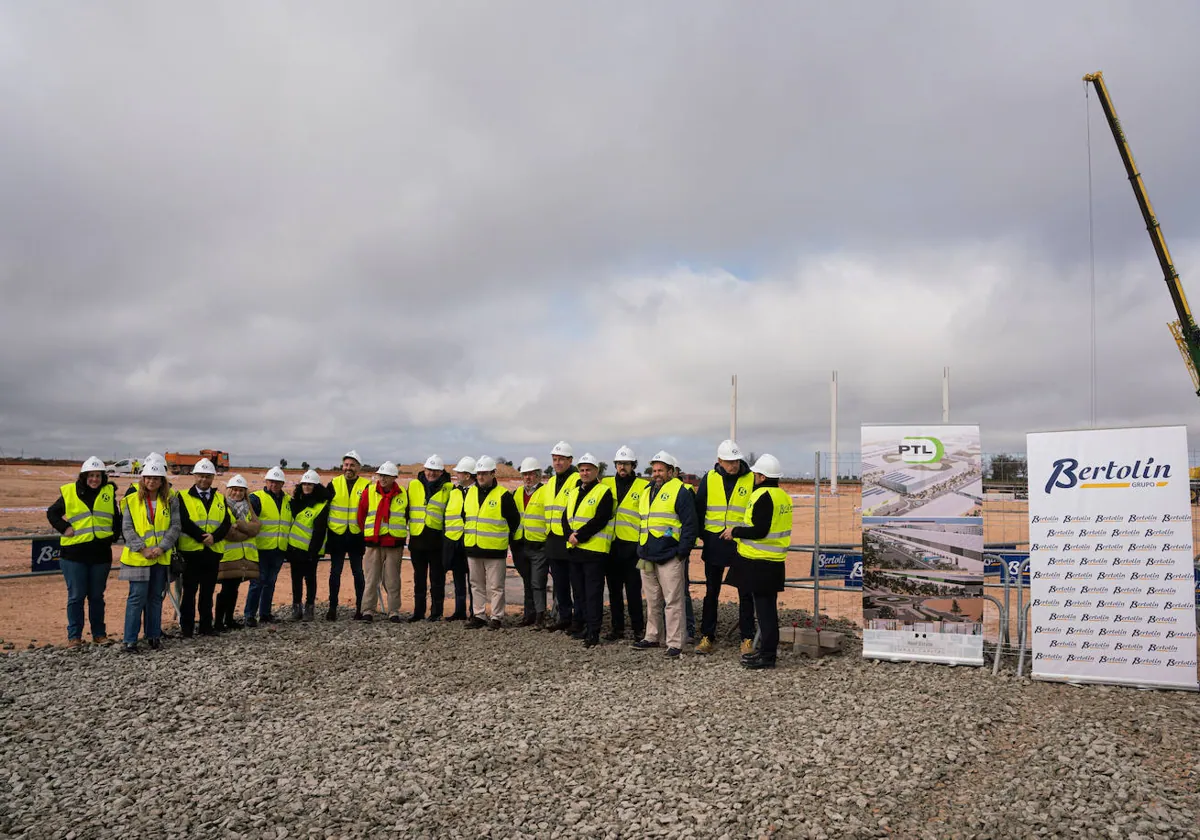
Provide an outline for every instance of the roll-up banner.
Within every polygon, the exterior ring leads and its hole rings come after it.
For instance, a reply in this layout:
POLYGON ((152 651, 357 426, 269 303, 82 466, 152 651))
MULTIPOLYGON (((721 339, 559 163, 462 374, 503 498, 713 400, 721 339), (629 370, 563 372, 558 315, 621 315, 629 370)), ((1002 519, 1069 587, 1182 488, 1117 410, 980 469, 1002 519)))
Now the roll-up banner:
POLYGON ((862 465, 864 658, 983 665, 982 617, 984 576, 982 502, 982 463, 979 426, 862 426, 862 465))
POLYGON ((1027 436, 1029 495, 1033 677, 1039 679, 1196 690, 1197 658, 1192 535, 1186 427, 1176 426, 1035 433, 1027 436))

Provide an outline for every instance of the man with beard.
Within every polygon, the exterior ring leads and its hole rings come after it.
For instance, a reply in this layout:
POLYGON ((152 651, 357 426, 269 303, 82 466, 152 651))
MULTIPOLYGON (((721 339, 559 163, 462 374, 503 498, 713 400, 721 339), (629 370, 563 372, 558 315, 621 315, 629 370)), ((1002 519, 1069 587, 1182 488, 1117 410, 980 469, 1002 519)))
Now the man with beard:
POLYGON ((355 620, 362 620, 361 607, 365 585, 363 562, 365 547, 363 536, 357 522, 357 512, 362 495, 370 485, 370 480, 358 474, 362 460, 355 450, 350 450, 342 458, 342 474, 334 478, 327 486, 330 503, 326 549, 330 555, 329 602, 326 621, 337 620, 341 577, 345 561, 349 557, 355 593, 355 610, 353 616, 355 620))
POLYGON ((408 483, 409 523, 409 547, 414 573, 414 610, 408 621, 415 622, 425 618, 428 588, 428 622, 440 621, 443 614, 445 595, 445 571, 442 560, 446 505, 453 487, 440 455, 433 454, 425 461, 422 472, 408 483))
POLYGON ((465 531, 464 506, 466 493, 475 483, 476 460, 469 456, 463 456, 456 465, 454 472, 454 484, 449 493, 446 510, 443 546, 443 568, 452 574, 455 596, 455 610, 445 621, 459 621, 468 619, 469 596, 467 575, 468 567, 464 543, 465 531))
POLYGON ((567 544, 567 535, 563 525, 563 515, 566 509, 568 491, 580 482, 578 472, 573 463, 573 448, 565 441, 560 441, 550 450, 554 474, 544 488, 546 527, 545 551, 553 584, 554 600, 558 622, 549 628, 553 631, 571 630, 575 622, 582 628, 582 614, 575 616, 567 544))
POLYGON ((614 508, 612 492, 609 487, 599 482, 599 463, 593 455, 586 453, 580 459, 578 468, 579 482, 568 491, 566 510, 562 514, 562 524, 567 537, 572 588, 577 593, 582 593, 582 600, 576 600, 575 609, 576 623, 584 625, 571 636, 583 640, 585 648, 599 645, 603 605, 604 569, 612 542, 614 529, 613 516, 614 508), (583 622, 579 621, 581 611, 583 622))
POLYGON ((520 627, 532 626, 537 630, 544 629, 546 621, 546 588, 548 569, 544 549, 546 539, 544 485, 541 481, 541 466, 536 458, 527 457, 520 464, 522 486, 513 491, 512 496, 521 517, 521 523, 511 544, 514 565, 522 579, 524 591, 524 612, 520 627))
POLYGON ((637 553, 640 525, 640 496, 650 486, 647 480, 636 476, 637 461, 633 449, 623 445, 614 456, 616 475, 602 478, 601 482, 610 488, 613 494, 615 531, 612 546, 605 564, 605 576, 608 588, 611 623, 611 631, 605 638, 609 641, 616 641, 625 637, 625 616, 624 603, 628 602, 630 625, 634 639, 642 639, 645 627, 642 601, 641 575, 637 567, 637 553))
POLYGON ((634 642, 633 647, 639 651, 660 647, 662 638, 661 617, 665 606, 667 655, 673 659, 681 655, 684 636, 685 612, 684 606, 685 592, 684 562, 693 547, 697 532, 696 512, 691 494, 674 474, 675 458, 662 450, 651 460, 652 484, 640 498, 639 568, 647 598, 647 625, 645 637, 634 642))
MULTIPOLYGON (((703 522, 701 537, 703 544, 702 557, 705 573, 705 589, 700 630, 701 638, 695 650, 701 654, 712 653, 717 631, 717 617, 721 588, 728 567, 738 562, 736 543, 721 537, 727 528, 741 525, 754 487, 754 478, 736 442, 727 439, 718 446, 716 464, 701 480, 695 496, 697 518, 703 522)), ((739 619, 743 654, 752 648, 754 635, 753 596, 748 592, 744 598, 739 592, 739 619)))
POLYGON ((466 626, 469 630, 487 626, 493 631, 501 628, 505 610, 505 590, 506 560, 511 539, 520 528, 521 518, 511 494, 496 482, 496 460, 488 456, 481 456, 476 463, 476 484, 468 490, 464 499, 464 518, 466 527, 464 545, 468 560, 470 581, 474 614, 466 626))

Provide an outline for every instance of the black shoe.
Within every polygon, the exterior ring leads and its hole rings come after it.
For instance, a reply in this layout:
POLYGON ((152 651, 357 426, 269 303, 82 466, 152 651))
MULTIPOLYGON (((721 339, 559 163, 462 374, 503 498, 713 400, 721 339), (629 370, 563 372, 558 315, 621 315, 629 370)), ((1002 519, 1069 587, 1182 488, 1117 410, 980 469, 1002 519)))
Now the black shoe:
POLYGON ((356 611, 352 617, 354 621, 364 621, 364 616, 360 611, 356 611))
POLYGON ((557 632, 570 630, 572 625, 571 621, 559 621, 547 627, 550 632, 557 632))
POLYGON ((772 669, 776 667, 776 656, 772 654, 764 654, 760 652, 748 657, 741 658, 741 666, 749 670, 772 669))
POLYGON ((315 617, 315 604, 306 604, 304 607, 302 621, 307 623, 313 621, 315 617))
POLYGON ((260 617, 260 623, 277 623, 277 618, 271 613, 269 613, 265 616, 260 617))
POLYGON ((393 615, 388 618, 388 622, 395 623, 400 623, 403 621, 399 615, 393 615))
POLYGON ((470 630, 484 628, 488 623, 477 617, 473 616, 467 621, 466 629, 470 630))
POLYGON ((457 621, 466 621, 467 617, 465 614, 456 612, 443 619, 448 622, 457 621))
POLYGON ((442 619, 441 615, 431 615, 425 620, 430 623, 440 622, 442 619))
POLYGON ((406 623, 415 623, 420 621, 425 618, 423 615, 419 615, 415 614, 409 616, 406 623))
POLYGON ((524 616, 520 623, 517 625, 520 627, 526 627, 533 626, 537 621, 536 615, 530 614, 524 616))
POLYGON ((255 628, 259 625, 257 619, 251 616, 247 616, 244 621, 244 627, 249 628, 255 628))
POLYGON ((542 631, 547 629, 547 620, 546 613, 542 612, 537 614, 532 629, 536 631, 542 631))
POLYGON ((152 638, 148 640, 149 648, 154 651, 162 650, 162 642, 160 638, 152 638))
POLYGON ((201 636, 213 636, 217 635, 218 630, 214 627, 215 628, 203 629, 199 630, 198 633, 201 636))
POLYGON ((583 640, 587 638, 589 634, 585 629, 574 630, 570 635, 571 639, 579 640, 583 640))
POLYGON ((365 614, 365 613, 361 615, 360 620, 364 622, 369 623, 373 622, 374 618, 374 614, 365 614))
POLYGON ((587 635, 584 640, 584 648, 591 648, 600 645, 600 639, 598 635, 587 635))
POLYGON ((122 652, 132 654, 137 654, 141 652, 137 644, 136 643, 132 644, 122 644, 122 652))
POLYGON ((331 605, 328 609, 325 616, 325 621, 336 621, 338 617, 338 610, 336 605, 331 605))
POLYGON ((493 619, 489 622, 488 629, 492 631, 499 631, 502 627, 502 621, 499 619, 493 619))
POLYGON ((668 648, 665 655, 669 658, 679 658, 682 652, 680 648, 668 648))
POLYGON ((192 639, 194 634, 192 630, 182 630, 181 633, 181 638, 186 639, 192 639))
POLYGON ((657 648, 661 646, 659 642, 652 642, 643 638, 637 641, 633 642, 632 647, 638 650, 645 650, 657 648))
POLYGON ((623 630, 613 630, 604 636, 604 639, 609 642, 614 642, 622 640, 625 638, 625 634, 623 630))

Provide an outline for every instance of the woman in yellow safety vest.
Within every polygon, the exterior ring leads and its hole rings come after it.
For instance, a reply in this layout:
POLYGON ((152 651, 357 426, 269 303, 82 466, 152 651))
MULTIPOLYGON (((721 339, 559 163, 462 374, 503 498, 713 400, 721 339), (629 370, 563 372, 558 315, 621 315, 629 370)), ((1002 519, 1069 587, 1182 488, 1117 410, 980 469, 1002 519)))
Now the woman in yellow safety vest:
POLYGON ((314 621, 316 593, 317 563, 324 551, 327 527, 330 513, 328 494, 317 471, 311 469, 306 471, 294 491, 291 502, 292 521, 289 531, 287 557, 290 568, 292 591, 292 620, 314 621), (307 597, 302 599, 307 582, 307 597))
POLYGON ((123 535, 126 546, 121 556, 119 578, 129 582, 129 594, 126 605, 123 651, 138 654, 138 633, 142 628, 152 650, 161 649, 162 621, 162 604, 167 584, 172 552, 178 539, 181 529, 178 498, 170 493, 167 485, 165 465, 149 463, 143 467, 137 491, 125 497, 125 516, 123 520, 123 535))
POLYGON ((109 481, 103 462, 98 457, 90 457, 83 463, 78 479, 61 487, 59 497, 47 510, 48 521, 60 534, 60 565, 67 587, 67 648, 75 648, 81 646, 84 618, 84 602, 86 598, 93 643, 107 644, 104 595, 112 561, 112 544, 121 527, 115 485, 109 481))
POLYGON ((221 589, 216 599, 214 629, 219 632, 240 629, 244 626, 236 621, 235 616, 239 599, 239 587, 242 580, 256 580, 258 576, 258 552, 255 540, 262 526, 249 501, 247 481, 239 474, 235 474, 227 481, 225 494, 231 526, 224 539, 224 548, 217 579, 221 581, 221 589))

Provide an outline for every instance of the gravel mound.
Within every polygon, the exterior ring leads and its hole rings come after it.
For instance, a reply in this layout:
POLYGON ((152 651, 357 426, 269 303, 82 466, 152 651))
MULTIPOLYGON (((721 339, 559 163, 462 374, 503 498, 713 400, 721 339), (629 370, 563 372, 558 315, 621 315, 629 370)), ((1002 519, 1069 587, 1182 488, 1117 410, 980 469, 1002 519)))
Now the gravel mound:
MULTIPOLYGON (((0 658, 0 835, 42 838, 328 838, 378 836, 481 838, 756 837, 866 838, 1195 837, 1200 800, 1200 762, 1194 749, 1200 709, 1195 695, 1030 682, 973 668, 863 661, 852 642, 842 655, 813 660, 782 653, 777 671, 744 672, 724 631, 715 654, 668 660, 661 651, 636 652, 625 642, 588 650, 563 635, 516 629, 467 631, 462 624, 318 622, 168 642, 162 652, 128 656, 115 647, 21 651, 0 658)), ((726 626, 737 613, 731 606, 721 613, 726 626)))

